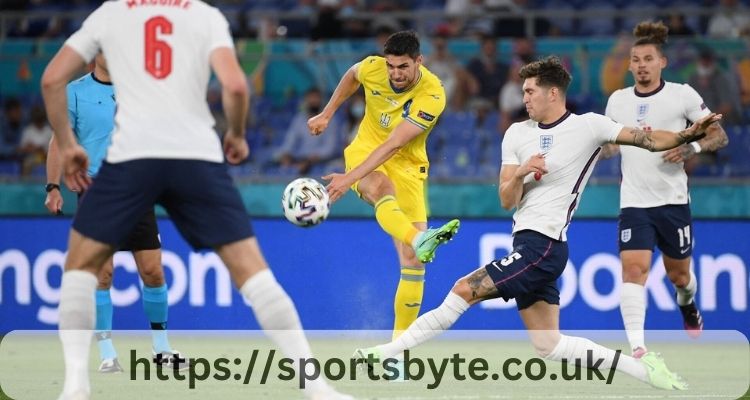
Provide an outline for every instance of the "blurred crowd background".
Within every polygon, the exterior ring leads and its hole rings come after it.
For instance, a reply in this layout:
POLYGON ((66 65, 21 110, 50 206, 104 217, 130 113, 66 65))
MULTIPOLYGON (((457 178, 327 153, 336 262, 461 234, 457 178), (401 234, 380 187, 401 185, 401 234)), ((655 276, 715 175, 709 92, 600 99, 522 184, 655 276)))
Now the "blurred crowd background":
MULTIPOLYGON (((667 80, 690 83, 702 96, 711 110, 725 114, 724 124, 731 144, 716 154, 701 154, 685 166, 692 178, 708 181, 750 181, 750 0, 249 0, 208 1, 225 12, 237 42, 238 55, 248 76, 253 95, 247 137, 252 149, 249 162, 231 169, 238 181, 285 181, 299 175, 319 176, 330 171, 343 170, 342 151, 355 133, 365 105, 361 92, 347 102, 322 138, 308 135, 305 121, 322 108, 344 71, 367 55, 379 53, 386 36, 400 29, 413 29, 421 35, 425 65, 443 80, 448 96, 448 107, 428 140, 432 180, 447 182, 496 182, 503 134, 510 124, 526 118, 517 71, 523 64, 551 53, 560 56, 575 77, 569 93, 569 108, 576 113, 603 112, 609 93, 633 83, 628 68, 632 28, 642 20, 663 20, 670 28, 670 41, 665 49, 670 63, 664 75, 667 80)), ((52 134, 41 101, 38 83, 45 65, 100 1, 1 0, 0 13, 0 182, 44 181, 47 145, 52 134)), ((591 180, 615 183, 619 178, 619 158, 600 161, 591 180)), ((217 120, 217 132, 224 130, 219 87, 213 82, 208 99, 217 120)))

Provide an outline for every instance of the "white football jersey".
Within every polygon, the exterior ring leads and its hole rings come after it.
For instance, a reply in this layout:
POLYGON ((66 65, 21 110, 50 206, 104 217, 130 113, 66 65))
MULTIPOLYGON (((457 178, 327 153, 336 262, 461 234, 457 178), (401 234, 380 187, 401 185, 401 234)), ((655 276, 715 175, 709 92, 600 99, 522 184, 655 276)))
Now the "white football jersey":
POLYGON ((65 42, 88 62, 101 50, 105 56, 113 84, 117 106, 114 131, 106 160, 112 163, 145 158, 192 159, 216 162, 223 162, 221 143, 213 128, 215 122, 210 112, 206 99, 207 87, 210 76, 210 53, 218 47, 234 47, 226 18, 216 9, 196 0, 167 0, 161 1, 122 0, 105 2, 86 19, 81 28, 65 42))
POLYGON ((531 173, 525 177, 522 197, 514 216, 513 233, 523 230, 533 230, 556 240, 566 241, 567 228, 580 201, 580 197, 593 169, 600 152, 602 144, 615 141, 623 126, 602 115, 593 113, 578 115, 567 112, 561 119, 554 123, 547 125, 529 120, 513 124, 507 131, 502 143, 502 165, 520 165, 536 154, 544 154, 547 173, 537 182, 531 173))
MULTIPOLYGON (((709 114, 709 110, 698 93, 689 85, 663 81, 657 90, 645 94, 636 92, 634 87, 617 90, 609 98, 605 114, 614 120, 627 126, 640 128, 646 130, 663 130, 680 131, 693 122, 709 114)), ((620 196, 620 208, 632 207, 645 208, 674 204, 687 204, 689 200, 687 177, 682 163, 673 163, 665 162, 662 157, 664 152, 653 152, 632 146, 620 146, 622 157, 621 163, 622 177, 620 196)))

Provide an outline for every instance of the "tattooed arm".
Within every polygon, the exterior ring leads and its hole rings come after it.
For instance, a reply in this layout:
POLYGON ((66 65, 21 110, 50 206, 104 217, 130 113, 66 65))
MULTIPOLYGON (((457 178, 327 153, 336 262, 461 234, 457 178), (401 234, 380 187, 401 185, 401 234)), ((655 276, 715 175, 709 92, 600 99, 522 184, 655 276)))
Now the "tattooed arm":
MULTIPOLYGON (((700 148, 700 152, 713 152, 725 147, 728 143, 728 138, 726 133, 721 125, 716 123, 709 126, 704 133, 706 133, 705 137, 697 141, 696 142, 700 148)), ((690 159, 696 152, 695 147, 690 144, 685 144, 664 153, 663 157, 666 162, 678 163, 690 159)))
POLYGON ((626 127, 621 130, 616 139, 617 144, 631 145, 643 148, 652 151, 661 151, 671 149, 688 142, 703 134, 712 125, 721 119, 722 115, 713 113, 703 118, 702 118, 689 127, 679 132, 675 132, 663 130, 645 131, 639 128, 626 127))
MULTIPOLYGON (((468 302, 472 305, 484 300, 495 298, 499 297, 499 293, 491 277, 489 276, 485 267, 479 267, 478 269, 459 280, 458 285, 460 287, 459 291, 469 295, 470 299, 468 302)), ((463 296, 466 300, 466 296, 463 296)))

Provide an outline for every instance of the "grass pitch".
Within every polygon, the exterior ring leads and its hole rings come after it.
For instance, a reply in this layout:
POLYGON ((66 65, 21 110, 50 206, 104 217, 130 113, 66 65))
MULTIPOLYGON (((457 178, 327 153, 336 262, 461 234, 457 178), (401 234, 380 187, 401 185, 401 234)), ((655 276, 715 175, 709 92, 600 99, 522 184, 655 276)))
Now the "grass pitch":
MULTIPOLYGON (((672 370, 683 376, 691 384, 688 392, 662 391, 620 373, 614 374, 610 383, 585 369, 576 376, 574 367, 563 368, 561 363, 544 362, 536 357, 524 333, 454 332, 410 351, 412 379, 402 382, 385 381, 383 377, 392 373, 378 364, 373 371, 379 381, 367 376, 366 368, 354 369, 351 358, 354 348, 382 343, 390 333, 341 332, 310 332, 309 337, 321 369, 337 389, 361 399, 695 399, 734 399, 746 396, 750 379, 750 353, 746 339, 740 335, 696 341, 670 340, 668 334, 657 341, 649 340, 650 349, 660 352, 672 370), (419 376, 421 362, 423 374, 419 376)), ((290 399, 302 399, 299 376, 291 376, 291 369, 281 361, 282 355, 276 350, 269 362, 274 346, 257 332, 231 333, 198 331, 172 332, 171 345, 187 356, 196 359, 192 372, 183 371, 180 381, 172 370, 162 370, 163 379, 159 379, 151 361, 150 332, 114 332, 114 341, 124 373, 104 375, 95 371, 99 363, 96 345, 92 344, 90 359, 92 399, 290 399), (145 379, 148 364, 149 380, 145 379)), ((63 365, 59 339, 54 331, 43 333, 11 333, 0 344, 0 384, 3 389, 0 399, 56 399, 62 389, 63 365)), ((625 342, 598 338, 597 342, 615 349, 627 347, 625 342)), ((674 338, 683 337, 685 332, 676 332, 674 338)))

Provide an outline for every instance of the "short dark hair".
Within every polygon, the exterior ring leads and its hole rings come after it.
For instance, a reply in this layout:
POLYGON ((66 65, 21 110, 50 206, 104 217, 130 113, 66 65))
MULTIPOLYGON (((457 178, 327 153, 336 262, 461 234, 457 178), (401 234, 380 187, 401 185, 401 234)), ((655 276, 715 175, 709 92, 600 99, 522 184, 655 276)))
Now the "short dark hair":
POLYGON ((568 87, 572 79, 570 74, 561 63, 560 59, 555 56, 551 56, 544 59, 532 62, 526 65, 519 70, 519 75, 522 79, 537 78, 537 85, 543 87, 558 87, 563 93, 567 92, 568 87))
POLYGON ((384 45, 384 55, 391 55, 400 56, 407 55, 413 59, 416 59, 420 54, 420 43, 416 32, 412 31, 399 31, 389 36, 384 45))
POLYGON ((645 21, 638 24, 633 30, 633 34, 636 39, 634 46, 647 45, 654 45, 661 54, 662 52, 662 47, 667 41, 669 28, 660 21, 657 22, 645 21))

